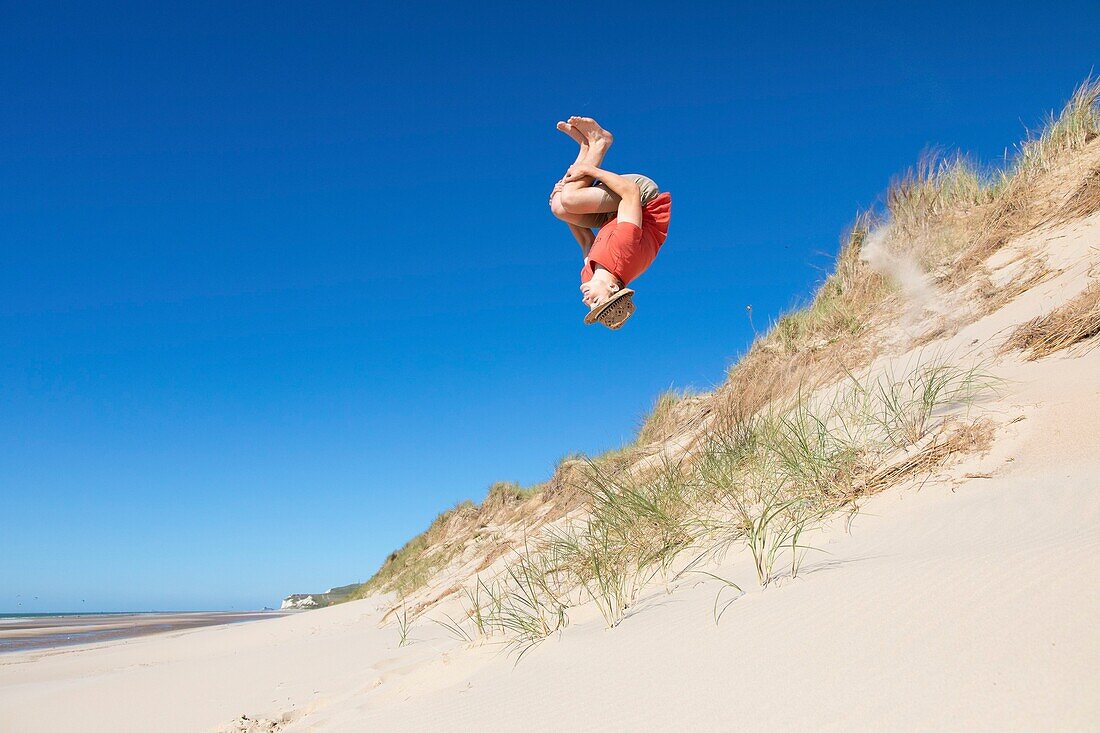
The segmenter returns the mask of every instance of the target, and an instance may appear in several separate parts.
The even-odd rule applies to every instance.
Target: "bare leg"
[[[575,164],[586,162],[589,152],[589,142],[588,137],[569,122],[563,122],[559,121],[556,126],[558,130],[566,134],[578,143],[579,149]]]
[[[574,227],[578,227],[586,229],[597,228],[604,222],[605,218],[591,213],[574,213],[566,209],[563,203],[561,195],[565,185],[563,178],[555,186],[551,194],[549,203],[554,216]],[[590,148],[589,137],[582,133],[571,121],[578,119],[574,117],[568,122],[557,122],[557,129],[568,135],[578,143],[579,151],[574,166],[586,163],[590,157]],[[598,159],[604,158],[601,153]],[[582,249],[585,248],[582,242]]]
[[[567,187],[572,181],[587,178],[597,178],[609,188],[618,198],[617,217],[619,222],[631,223],[641,227],[642,221],[641,190],[639,184],[633,179],[585,164],[572,167],[564,180]]]
[[[561,193],[561,204],[565,211],[572,214],[596,214],[613,212],[617,210],[619,199],[615,193],[602,186],[593,186],[594,180],[589,176],[566,182]],[[575,164],[599,168],[614,139],[612,135],[592,119],[584,117],[571,117],[568,123],[587,140],[587,155]]]

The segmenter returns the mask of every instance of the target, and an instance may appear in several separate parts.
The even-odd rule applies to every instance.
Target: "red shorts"
[[[652,263],[666,238],[670,218],[671,200],[670,194],[666,192],[659,195],[644,207],[642,227],[613,219],[601,227],[588,256],[588,260],[581,272],[581,283],[589,281],[596,267],[602,266],[614,275],[625,285],[641,275]]]

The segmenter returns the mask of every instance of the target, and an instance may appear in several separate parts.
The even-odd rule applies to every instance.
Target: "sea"
[[[81,645],[92,645],[158,634],[164,634],[211,626],[259,621],[284,616],[294,612],[265,610],[261,611],[140,612],[62,613],[0,613],[0,654],[44,650]]]

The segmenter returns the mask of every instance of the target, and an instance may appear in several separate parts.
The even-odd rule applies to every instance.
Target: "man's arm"
[[[618,221],[630,223],[641,228],[642,220],[641,193],[638,185],[632,180],[623,177],[617,174],[589,165],[581,164],[572,166],[563,181],[567,184],[571,182],[589,177],[598,179],[610,190],[620,197],[617,214]]]
[[[580,245],[584,257],[587,258],[590,250],[595,239],[595,236],[589,228],[579,226],[575,224],[569,223],[568,225],[571,232]]]

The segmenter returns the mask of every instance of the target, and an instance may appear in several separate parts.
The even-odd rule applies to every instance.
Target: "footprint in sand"
[[[231,722],[218,729],[216,733],[275,733],[281,730],[286,726],[297,721],[302,717],[302,713],[297,711],[289,711],[273,718],[267,717],[253,717],[246,715],[242,715]]]

